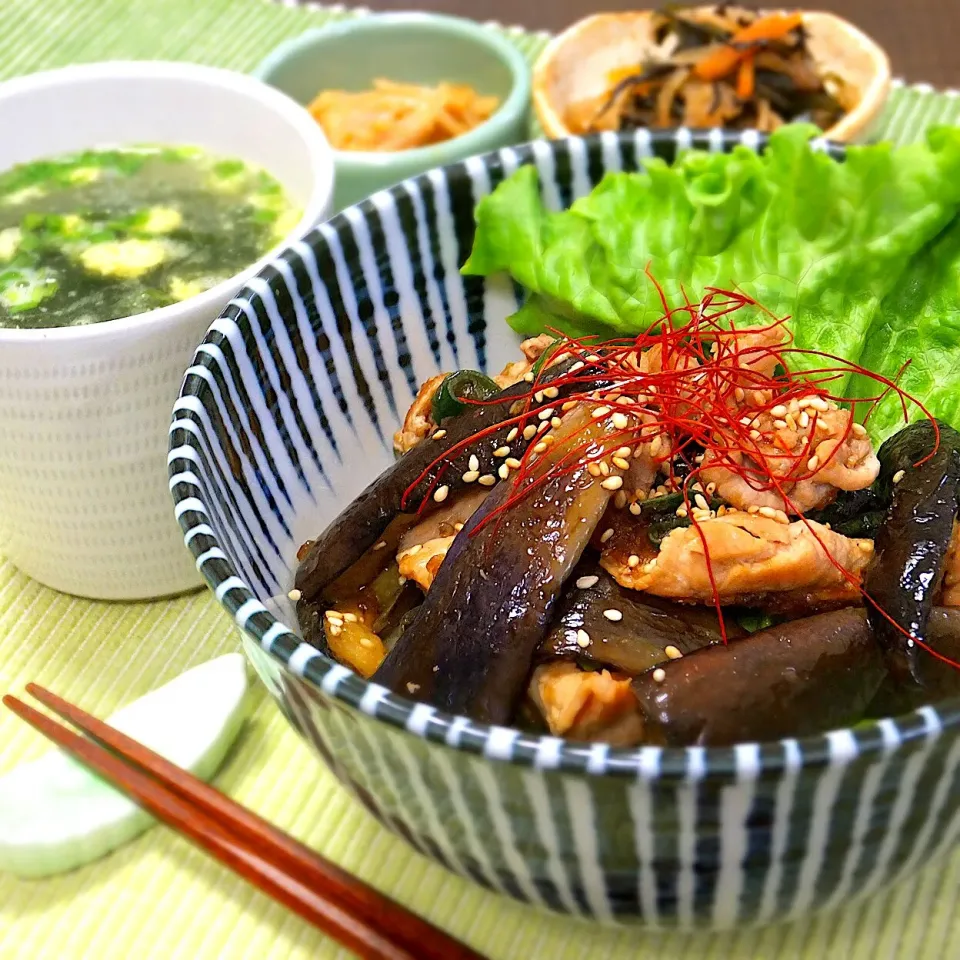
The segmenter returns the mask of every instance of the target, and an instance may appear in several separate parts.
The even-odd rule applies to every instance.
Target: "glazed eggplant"
[[[565,580],[574,568],[607,507],[611,492],[595,481],[582,458],[569,469],[551,471],[575,450],[584,458],[583,445],[597,455],[615,430],[608,420],[594,419],[587,407],[569,414],[554,434],[555,441],[533,466],[530,490],[506,510],[494,515],[517,491],[512,483],[498,486],[457,535],[422,606],[374,676],[375,682],[450,712],[464,714],[479,722],[509,723],[522,694],[535,652],[550,625]]]
[[[899,684],[891,675],[886,677],[867,711],[869,717],[899,716],[928,703],[933,703],[960,696],[960,669],[928,656],[923,658],[926,662],[924,666],[924,686]],[[960,662],[960,608],[948,607],[935,607],[927,623],[927,640],[932,648],[955,662]]]
[[[622,588],[592,557],[581,561],[570,578],[553,627],[538,650],[538,660],[544,661],[560,657],[572,658],[591,667],[603,666],[635,676],[669,659],[666,648],[674,647],[678,653],[687,654],[723,639],[715,610],[705,607],[686,606]],[[733,640],[746,634],[730,617],[726,623],[728,637]],[[611,611],[621,616],[618,620],[607,616]]]
[[[645,741],[672,746],[715,745],[807,735],[859,721],[884,679],[885,668],[864,610],[848,608],[771,627],[725,645],[712,645],[635,678],[633,688],[645,720]]]
[[[918,661],[916,644],[911,636],[925,643],[927,622],[941,586],[945,561],[958,508],[958,484],[960,480],[960,433],[938,421],[939,446],[933,424],[929,420],[909,425],[885,443],[878,453],[881,465],[879,484],[892,486],[892,502],[875,538],[876,560],[866,575],[864,587],[873,602],[868,615],[894,681],[902,684],[923,686],[928,656]]]
[[[504,445],[511,428],[505,427],[486,436],[483,442],[459,451],[446,461],[435,463],[442,455],[476,434],[516,415],[518,399],[529,392],[530,384],[522,382],[502,391],[500,402],[470,406],[467,412],[443,421],[441,436],[420,443],[397,460],[355,498],[320,535],[306,547],[296,574],[295,585],[307,599],[317,599],[326,586],[360,558],[378,539],[392,519],[401,511],[404,494],[411,486],[410,503],[416,505],[434,489],[440,477],[453,494],[467,485],[462,476],[475,469],[481,474],[496,474],[503,461],[493,457],[493,451]],[[568,372],[574,361],[562,361],[542,377],[540,382],[545,385]],[[510,443],[512,455],[519,458],[529,443],[521,434]],[[531,402],[531,411],[535,411],[556,402],[541,397],[541,402]],[[557,388],[561,397],[577,388],[568,385]],[[470,456],[478,457],[479,467],[469,465]]]

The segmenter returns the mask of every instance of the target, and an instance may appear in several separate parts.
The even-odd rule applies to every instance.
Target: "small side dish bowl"
[[[169,409],[176,396],[184,368],[205,331],[246,279],[263,266],[265,256],[238,275],[186,300],[134,316],[87,325],[40,329],[0,329],[0,550],[22,570],[47,585],[69,593],[103,599],[139,599],[176,593],[201,585],[197,570],[184,552],[176,523],[169,517],[169,497],[163,467]],[[159,144],[196,146],[262,166],[278,180],[303,214],[283,242],[296,239],[329,213],[334,177],[332,153],[322,133],[307,114],[283,94],[239,73],[180,63],[112,62],[63,68],[17,79],[0,85],[0,128],[18,133],[0,141],[0,171],[20,163],[96,147]]]
[[[376,78],[431,86],[443,82],[469,85],[482,95],[498,97],[500,104],[490,119],[459,137],[433,145],[396,152],[335,151],[337,176],[335,206],[338,210],[407,177],[481,153],[524,140],[528,134],[530,95],[530,68],[520,51],[494,29],[462,18],[423,13],[400,13],[354,17],[311,31],[280,45],[254,70],[254,75],[306,106],[323,90],[338,89],[357,91],[369,89]]]
[[[494,372],[516,357],[518,337],[504,321],[518,306],[512,285],[459,273],[473,243],[475,204],[522,164],[534,164],[551,206],[565,206],[591,190],[608,172],[635,169],[653,155],[671,162],[682,147],[729,151],[737,142],[761,150],[766,140],[756,133],[639,131],[511,147],[409,180],[341,213],[285,252],[244,289],[212,327],[187,373],[172,418],[169,479],[184,537],[205,578],[242,633],[245,650],[287,718],[367,810],[422,853],[491,889],[543,907],[608,923],[634,921],[652,929],[726,928],[800,917],[878,889],[951,847],[960,812],[955,780],[960,714],[953,703],[818,736],[715,748],[614,748],[604,743],[577,743],[474,722],[410,700],[364,679],[302,642],[291,598],[299,547],[325,527],[393,458],[392,435],[424,379],[461,367]]]
[[[611,76],[638,65],[645,53],[655,46],[651,21],[655,11],[644,11],[596,14],[582,19],[554,38],[541,53],[534,67],[532,96],[535,113],[547,137],[558,138],[572,135],[565,119],[570,106],[602,96],[611,88]],[[889,61],[883,49],[851,23],[831,13],[803,10],[802,16],[810,53],[820,72],[834,73],[859,93],[859,105],[823,134],[835,142],[848,143],[865,136],[885,103],[891,83],[891,71]]]

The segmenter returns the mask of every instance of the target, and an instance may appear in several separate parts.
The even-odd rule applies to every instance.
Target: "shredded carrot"
[[[469,86],[442,83],[435,87],[399,83],[377,78],[371,91],[353,92],[338,90],[322,91],[307,108],[324,130],[332,146],[340,150],[389,152],[409,149],[441,142],[461,135],[485,122],[500,104],[496,97],[482,96]]]
[[[755,87],[755,58],[752,54],[744,58],[740,65],[737,80],[736,95],[741,100],[748,100],[753,96]]]
[[[709,81],[720,80],[730,75],[751,52],[749,46],[765,40],[778,40],[784,38],[792,31],[802,26],[803,20],[801,13],[773,14],[758,19],[732,36],[728,42],[695,65],[693,72],[698,79]]]

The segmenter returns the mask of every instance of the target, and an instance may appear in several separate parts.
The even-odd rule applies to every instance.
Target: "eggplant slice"
[[[900,684],[923,687],[929,657],[924,657],[922,667],[917,655],[918,645],[906,633],[926,644],[927,621],[942,584],[944,565],[958,508],[958,483],[960,479],[960,433],[937,420],[940,438],[934,454],[936,435],[930,420],[907,426],[883,445],[878,453],[881,465],[880,487],[892,488],[892,502],[875,538],[876,559],[865,577],[865,589],[879,609],[870,604],[869,613],[871,623],[893,679]]]
[[[539,648],[537,659],[572,658],[589,667],[606,667],[635,676],[669,659],[666,648],[673,647],[681,654],[688,654],[708,645],[723,642],[719,621],[713,608],[681,605],[623,588],[592,557],[581,561],[570,578],[554,626]],[[725,622],[728,638],[737,639],[746,634],[730,617]],[[606,614],[612,611],[621,619],[612,619]],[[578,583],[591,583],[583,588]]]
[[[576,466],[556,472],[499,515],[491,516],[517,492],[513,483],[500,483],[457,535],[422,606],[372,679],[398,692],[452,713],[464,714],[478,722],[508,724],[522,695],[535,652],[551,621],[565,580],[578,562],[612,495],[590,476],[585,458],[599,451],[613,427],[592,417],[589,407],[570,413],[554,433],[555,441],[532,468],[539,479],[573,450],[578,449]],[[592,448],[580,454],[579,445],[593,440]]]
[[[960,695],[960,670],[928,655],[924,660],[924,686],[920,687],[914,684],[906,685],[899,683],[891,676],[887,676],[867,710],[867,716],[874,717],[900,716],[927,703],[936,703]],[[927,640],[933,649],[956,662],[960,662],[960,608],[946,607],[935,607],[927,623]]]
[[[296,574],[295,585],[309,601],[318,598],[326,586],[360,558],[377,540],[394,517],[401,512],[404,494],[414,483],[409,502],[414,510],[442,478],[452,494],[469,485],[462,478],[471,469],[468,462],[472,455],[479,459],[479,474],[495,474],[503,461],[493,457],[493,451],[504,445],[511,446],[512,456],[520,458],[530,442],[519,435],[508,445],[505,439],[511,428],[505,427],[485,437],[484,441],[459,451],[452,459],[431,465],[447,451],[480,432],[516,415],[514,405],[530,391],[530,383],[520,382],[503,391],[499,402],[472,406],[465,414],[442,421],[439,439],[428,438],[403,455],[361,492],[317,538],[307,545]],[[546,385],[567,372],[574,360],[559,363],[540,379],[539,383]],[[535,424],[537,409],[557,403],[555,399],[530,403]],[[557,387],[561,398],[577,390],[576,384]]]
[[[885,668],[864,610],[849,608],[781,624],[725,645],[712,645],[637,677],[632,686],[645,718],[645,741],[672,746],[704,745],[723,746],[739,742],[805,736],[860,721],[884,678]]]

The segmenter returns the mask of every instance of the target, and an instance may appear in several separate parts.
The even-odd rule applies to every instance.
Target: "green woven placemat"
[[[280,713],[258,692],[255,713],[217,781],[227,792],[349,869],[497,960],[543,958],[696,960],[840,957],[849,960],[956,957],[960,951],[960,918],[953,918],[960,886],[960,854],[866,904],[809,922],[735,934],[655,937],[629,930],[606,932],[582,923],[549,917],[485,892],[426,861],[381,828],[351,800],[289,728]],[[327,958],[347,953],[163,828],[156,828],[106,859],[58,879],[24,882],[0,875],[0,960],[169,960]],[[46,684],[98,713],[106,713],[195,664],[238,645],[230,623],[207,593],[168,602],[121,605],[77,601],[41,587],[0,559],[0,691],[17,690],[30,679]],[[0,77],[77,62],[114,58],[188,59],[246,71],[277,42],[347,12],[292,9],[257,0],[1,0]],[[927,124],[960,119],[960,99],[923,89],[896,89],[878,133],[900,140],[915,138]],[[0,773],[47,749],[40,738],[5,711],[0,712]],[[511,37],[531,57],[542,47],[543,37],[510,30]]]

